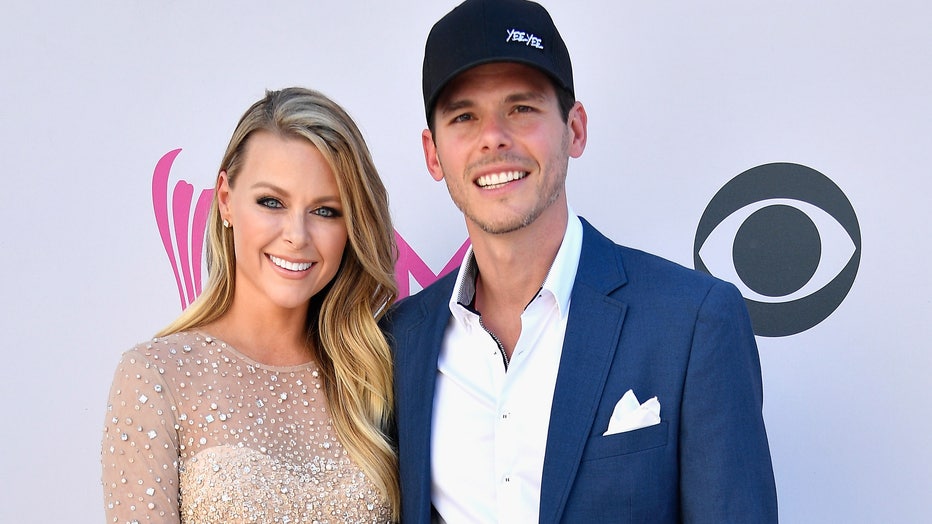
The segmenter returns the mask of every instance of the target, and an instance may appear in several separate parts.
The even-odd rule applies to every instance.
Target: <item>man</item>
[[[645,253],[615,245],[569,209],[564,187],[569,157],[580,157],[586,145],[587,115],[575,98],[569,54],[548,13],[540,5],[520,0],[467,0],[434,25],[426,43],[423,84],[428,127],[421,135],[428,169],[435,180],[444,180],[454,202],[463,213],[472,245],[458,273],[449,275],[396,307],[388,325],[394,340],[397,419],[403,522],[498,523],[615,522],[776,522],[776,496],[769,450],[761,413],[762,391],[759,358],[743,300],[734,286]]]

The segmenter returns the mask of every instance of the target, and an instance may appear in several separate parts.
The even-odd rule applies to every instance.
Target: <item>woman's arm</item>
[[[176,428],[176,413],[171,393],[157,367],[138,351],[130,351],[124,354],[116,370],[109,397],[101,451],[102,474],[107,522],[114,523],[143,522],[179,523],[179,493],[178,476],[179,458],[178,435]]]

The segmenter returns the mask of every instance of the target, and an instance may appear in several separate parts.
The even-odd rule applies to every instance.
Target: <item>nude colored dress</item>
[[[330,418],[316,363],[278,368],[257,363],[221,341],[199,333],[179,333],[142,344],[124,354],[117,368],[110,395],[102,446],[103,482],[107,520],[111,523],[333,523],[390,523],[390,511],[377,489],[350,458],[338,440]]]

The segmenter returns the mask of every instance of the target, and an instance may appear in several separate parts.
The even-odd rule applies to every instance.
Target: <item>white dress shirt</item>
[[[507,369],[500,345],[482,325],[480,317],[470,307],[475,295],[476,266],[471,247],[462,263],[449,305],[452,313],[439,356],[437,382],[433,408],[431,453],[432,475],[432,502],[442,520],[448,524],[469,523],[532,523],[538,521],[542,472],[552,400],[563,344],[571,294],[581,252],[582,226],[578,217],[570,210],[567,228],[561,245],[541,289],[521,314],[521,332]]]

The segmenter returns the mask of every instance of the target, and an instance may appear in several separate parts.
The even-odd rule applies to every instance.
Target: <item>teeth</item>
[[[523,178],[527,175],[527,172],[521,171],[511,171],[509,172],[505,172],[486,175],[479,177],[477,184],[482,188],[497,186],[516,180]]]
[[[312,265],[312,263],[296,263],[290,262],[280,258],[270,255],[270,258],[273,263],[279,267],[292,271],[303,271],[309,269]]]

